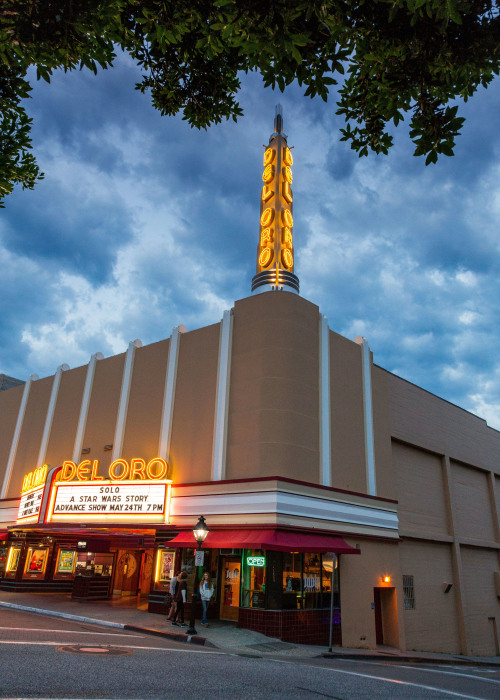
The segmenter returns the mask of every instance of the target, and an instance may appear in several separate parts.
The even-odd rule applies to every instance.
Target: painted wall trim
[[[186,332],[186,328],[183,324],[173,328],[170,338],[169,349],[162,414],[159,443],[158,456],[169,462],[170,458],[171,435],[172,431],[174,402],[177,373],[180,338],[180,334]]]
[[[113,443],[112,460],[115,460],[122,456],[122,451],[128,407],[132,374],[136,349],[142,347],[142,342],[139,338],[132,341],[130,341],[127,349],[124,367],[117,419]]]
[[[230,375],[233,317],[233,310],[225,310],[223,316],[220,332],[219,355],[217,385],[214,437],[214,446],[212,466],[212,481],[220,480],[225,478],[226,445],[227,441],[227,421]]]
[[[82,399],[78,424],[76,433],[72,459],[77,465],[81,460],[81,454],[83,446],[83,441],[87,418],[95,371],[96,361],[104,359],[104,355],[99,352],[92,355],[88,364],[86,377]]]
[[[69,364],[61,364],[58,368],[54,376],[50,399],[43,433],[36,467],[45,464],[48,443],[52,426],[53,420],[62,374],[62,372],[70,369]]]
[[[372,388],[371,377],[371,355],[369,346],[366,339],[359,336],[354,341],[361,345],[362,357],[363,408],[364,418],[365,450],[366,475],[367,491],[369,495],[377,495],[376,482],[376,471],[374,441],[373,416]]]
[[[330,355],[329,332],[328,320],[326,316],[320,315],[320,337],[319,350],[320,356],[319,361],[320,375],[319,379],[320,399],[320,419],[319,423],[320,431],[320,471],[321,485],[330,487],[332,485],[331,464],[331,414],[330,391]]]
[[[6,498],[10,484],[14,464],[16,457],[23,422],[26,410],[29,395],[32,383],[40,378],[38,375],[34,374],[29,377],[24,386],[21,402],[19,409],[15,428],[8,460],[7,463],[0,498]]]
[[[171,515],[179,517],[186,516],[195,517],[199,511],[207,515],[233,515],[251,513],[259,513],[278,514],[380,528],[393,531],[398,531],[398,517],[395,511],[342,502],[337,500],[324,499],[273,490],[265,492],[253,493],[204,495],[177,497],[173,496],[171,503]]]

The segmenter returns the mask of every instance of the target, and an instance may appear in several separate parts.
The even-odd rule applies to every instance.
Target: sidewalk
[[[196,623],[197,636],[185,635],[185,629],[172,626],[163,615],[147,613],[147,601],[137,603],[137,598],[121,598],[115,601],[103,601],[83,602],[71,600],[70,595],[46,593],[21,593],[0,591],[0,607],[10,608],[89,623],[126,629],[163,637],[179,642],[195,644],[229,653],[260,657],[303,658],[321,657],[338,659],[379,660],[398,662],[483,665],[500,666],[500,657],[470,657],[424,652],[402,652],[397,649],[385,647],[374,650],[350,649],[335,647],[330,654],[326,647],[288,643],[268,637],[255,631],[237,628],[236,623],[213,620],[208,627],[203,627],[198,619]]]

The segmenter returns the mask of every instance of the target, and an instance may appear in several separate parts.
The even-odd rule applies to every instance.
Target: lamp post
[[[337,557],[335,553],[328,552],[327,554],[323,556],[323,567],[326,571],[331,573],[331,584],[330,607],[330,614],[329,637],[329,652],[332,652],[333,630],[334,585],[334,579],[335,569],[337,565]]]
[[[193,635],[197,634],[195,627],[195,613],[196,603],[199,597],[198,590],[198,568],[196,565],[196,548],[195,550],[195,573],[192,598],[190,620],[189,627],[185,634]],[[204,541],[209,533],[209,529],[206,524],[204,516],[201,515],[196,525],[193,529],[193,534],[199,549],[201,550]]]

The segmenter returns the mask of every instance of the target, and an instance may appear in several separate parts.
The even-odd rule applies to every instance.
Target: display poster
[[[168,551],[162,550],[164,551],[160,551],[160,555],[159,580],[162,581],[169,580],[174,576],[174,571],[175,551]]]
[[[57,569],[57,573],[73,573],[74,569],[75,562],[76,556],[76,552],[69,550],[60,550],[58,564]]]
[[[45,568],[46,559],[48,551],[47,549],[41,549],[29,548],[26,563],[25,572],[32,574],[43,573]]]
[[[16,572],[18,567],[19,560],[21,551],[21,548],[17,547],[12,547],[8,558],[7,567],[7,572]]]
[[[203,566],[204,564],[205,552],[202,550],[197,550],[195,553],[195,566]]]

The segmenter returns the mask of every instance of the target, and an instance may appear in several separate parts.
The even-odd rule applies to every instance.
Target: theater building
[[[317,306],[299,295],[299,280],[294,271],[292,157],[278,111],[268,147],[264,150],[257,266],[250,295],[223,313],[221,322],[191,332],[178,325],[167,339],[146,346],[132,340],[126,352],[106,359],[97,352],[84,367],[60,366],[52,377],[33,377],[0,393],[0,590],[55,591],[84,600],[125,596],[146,603],[150,614],[165,613],[165,594],[172,575],[183,567],[189,572],[188,589],[192,590],[195,571],[209,570],[217,590],[209,614],[287,641],[327,644],[332,601],[334,644],[371,649],[381,644],[411,650],[484,655],[499,654],[500,596],[500,435],[483,420],[375,365],[366,338],[347,339],[333,331]],[[192,529],[202,514],[209,528],[202,555],[196,555]]]

